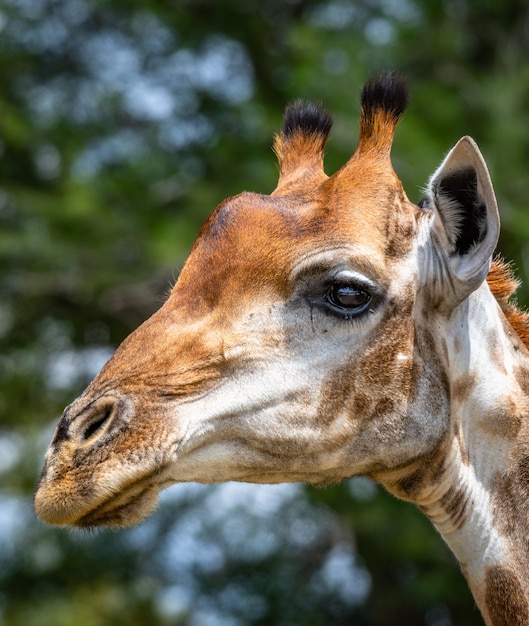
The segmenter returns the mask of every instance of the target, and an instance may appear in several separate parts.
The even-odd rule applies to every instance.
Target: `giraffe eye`
[[[345,314],[346,316],[359,314],[366,310],[372,299],[371,295],[364,289],[356,285],[350,285],[337,283],[332,285],[326,295],[327,302],[334,308]]]

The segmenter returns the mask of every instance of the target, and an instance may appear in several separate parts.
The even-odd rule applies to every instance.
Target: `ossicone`
[[[278,184],[272,195],[283,195],[291,193],[298,193],[322,182],[328,178],[324,172],[323,165],[324,151],[332,125],[332,116],[321,106],[297,100],[287,106],[281,131],[275,138],[274,149],[279,161],[280,173]],[[358,147],[352,157],[335,176],[349,176],[350,167],[356,167],[357,158],[367,156],[371,165],[386,168],[389,160],[395,129],[408,104],[409,92],[406,79],[397,72],[393,71],[368,80],[363,87],[361,95],[361,112]]]
[[[408,105],[409,99],[409,91],[406,79],[399,72],[393,71],[370,79],[364,84],[361,95],[361,113],[359,137],[357,152],[374,151],[389,156],[393,140],[395,129],[404,112]]]
[[[281,132],[275,137],[274,150],[278,158],[280,170],[280,178],[274,194],[284,193],[301,182],[318,182],[326,178],[323,168],[323,160],[325,147],[333,122],[331,115],[322,106],[300,100],[296,100],[286,107]]]

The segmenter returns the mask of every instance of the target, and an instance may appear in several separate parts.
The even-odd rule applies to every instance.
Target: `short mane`
[[[507,319],[526,347],[529,347],[529,313],[521,308],[516,303],[511,302],[511,298],[515,293],[521,283],[515,276],[511,265],[499,257],[496,257],[493,261],[487,277],[488,284],[493,294]]]

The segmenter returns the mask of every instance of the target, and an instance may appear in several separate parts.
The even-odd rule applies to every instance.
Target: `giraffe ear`
[[[453,148],[430,180],[427,190],[427,203],[435,211],[432,226],[432,239],[438,253],[443,256],[455,288],[461,298],[465,298],[485,280],[499,236],[500,226],[498,209],[493,188],[487,167],[476,143],[469,137],[463,137]]]

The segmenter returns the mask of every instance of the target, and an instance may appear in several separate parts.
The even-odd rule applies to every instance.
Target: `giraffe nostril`
[[[113,406],[108,406],[102,411],[100,415],[96,417],[87,425],[82,434],[81,438],[83,443],[87,442],[95,436],[103,434],[104,428],[107,424],[111,418],[113,414]]]

